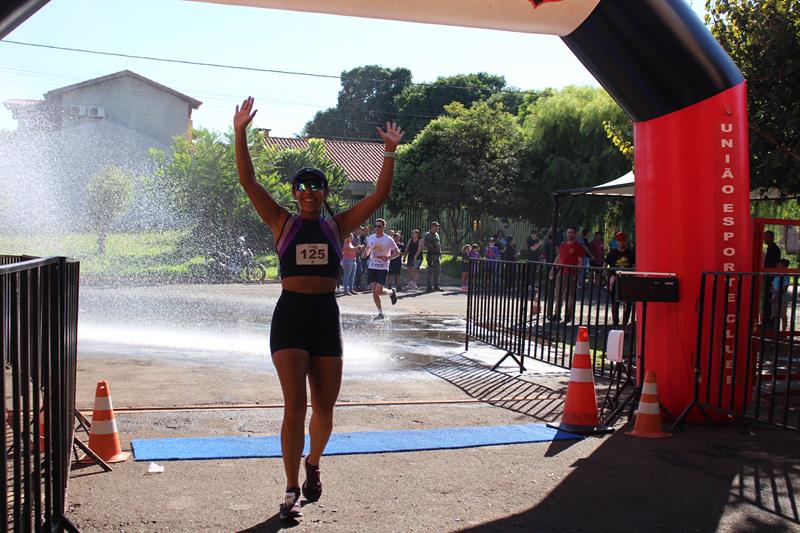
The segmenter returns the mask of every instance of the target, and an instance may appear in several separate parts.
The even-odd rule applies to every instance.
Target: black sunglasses
[[[298,191],[302,192],[310,190],[311,191],[316,191],[324,189],[324,182],[317,180],[306,180],[302,181],[299,181],[294,184],[293,188]]]

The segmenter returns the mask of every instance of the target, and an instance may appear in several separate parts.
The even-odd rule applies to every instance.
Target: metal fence
[[[6,459],[2,478],[3,512],[0,521],[1,531],[78,531],[65,515],[66,498],[73,428],[75,396],[79,263],[63,258],[40,258],[0,256],[0,343],[4,365],[4,378],[0,383],[5,409],[2,450]]]
[[[612,366],[607,360],[608,332],[612,329],[626,330],[624,351],[628,373],[632,375],[635,368],[636,318],[634,305],[615,301],[613,286],[609,287],[612,272],[608,269],[593,267],[575,267],[538,262],[511,262],[482,259],[472,259],[470,264],[465,345],[468,350],[470,340],[479,341],[507,352],[495,365],[495,369],[509,357],[518,364],[520,373],[525,370],[525,359],[531,359],[570,369],[578,326],[588,326],[590,335],[590,346],[595,374],[602,376],[609,376]]]
[[[693,401],[675,422],[676,426],[696,409],[708,419],[723,417],[738,417],[791,429],[800,429],[800,315],[798,308],[798,272],[785,273],[703,273],[698,303],[698,333],[694,366],[695,381]]]
[[[514,236],[518,243],[524,243],[534,226],[528,221],[523,219],[503,219],[486,215],[473,215],[466,212],[460,213],[459,220],[453,228],[445,210],[425,209],[418,208],[412,209],[405,209],[397,213],[391,213],[384,204],[374,212],[370,219],[370,223],[379,217],[386,220],[388,228],[401,231],[405,241],[409,240],[413,229],[419,229],[422,237],[430,230],[432,221],[438,221],[443,226],[440,235],[442,247],[445,252],[458,252],[464,244],[478,244],[482,249],[486,244],[489,236],[493,236],[501,231],[507,236]],[[549,228],[540,228],[539,237],[544,237]],[[354,205],[357,201],[351,201],[349,205]]]

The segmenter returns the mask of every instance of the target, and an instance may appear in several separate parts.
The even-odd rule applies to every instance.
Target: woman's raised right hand
[[[241,106],[236,105],[236,111],[234,117],[234,132],[243,132],[256,114],[258,110],[253,110],[254,98],[249,96],[242,102]]]

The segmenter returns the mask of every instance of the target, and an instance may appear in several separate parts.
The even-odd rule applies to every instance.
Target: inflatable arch
[[[692,370],[698,323],[696,309],[702,271],[748,271],[752,239],[749,205],[749,185],[746,84],[742,74],[684,0],[338,0],[220,0],[225,3],[300,11],[558,35],[634,122],[636,185],[637,271],[675,272],[680,280],[680,302],[651,304],[648,310],[646,367],[657,372],[661,402],[673,413],[680,413],[692,400],[694,378]]]
[[[749,189],[746,83],[741,73],[684,0],[198,0],[208,2],[290,10],[558,35],[634,122],[636,186],[637,271],[675,272],[680,280],[679,303],[654,303],[649,307],[645,366],[657,372],[661,402],[673,413],[679,413],[693,400],[693,367],[701,271],[748,271],[752,244]],[[0,11],[0,39],[44,5],[49,0],[13,0]],[[734,315],[715,317],[726,354],[732,353],[731,339],[738,338],[744,351],[748,337],[745,321],[736,325]],[[749,396],[742,388],[744,368],[736,370],[736,403]],[[735,300],[736,288],[728,287],[724,295],[726,303]],[[733,379],[726,360],[724,380]]]

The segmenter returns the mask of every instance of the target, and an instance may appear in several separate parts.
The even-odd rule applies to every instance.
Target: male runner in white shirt
[[[363,255],[369,255],[368,278],[372,291],[373,299],[378,310],[378,314],[375,319],[384,319],[381,303],[381,297],[385,292],[384,288],[387,278],[391,259],[400,256],[400,252],[394,239],[384,233],[385,223],[384,219],[376,219],[374,228],[376,232],[367,238],[367,246]],[[397,297],[394,289],[389,292],[392,305],[396,303]]]

